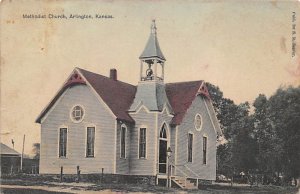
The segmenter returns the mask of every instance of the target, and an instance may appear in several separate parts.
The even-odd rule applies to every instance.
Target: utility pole
[[[15,140],[11,139],[13,147],[14,150],[14,141]]]
[[[23,170],[23,164],[24,150],[25,139],[25,135],[24,133],[23,140],[23,145],[22,149],[21,162],[21,173]]]

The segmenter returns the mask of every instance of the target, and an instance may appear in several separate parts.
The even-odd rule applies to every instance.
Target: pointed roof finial
[[[157,27],[156,29],[155,19],[153,19],[152,22],[151,29],[151,33],[156,35],[156,33]]]
[[[158,39],[157,41],[156,26],[154,18],[152,21],[151,27],[151,31],[150,36],[147,43],[145,48],[143,52],[140,56],[139,59],[144,59],[142,60],[156,58],[160,59],[160,61],[164,61],[166,60],[159,46]]]

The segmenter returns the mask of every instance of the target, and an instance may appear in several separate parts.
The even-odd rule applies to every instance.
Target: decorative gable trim
[[[142,105],[143,106],[144,106],[142,101],[141,101],[135,106],[137,107],[133,107],[135,108],[129,110],[128,112],[132,114],[134,114],[140,111]],[[148,111],[149,111],[149,109],[145,107]]]
[[[67,81],[64,85],[64,87],[66,87],[76,84],[86,84],[86,81],[82,78],[81,74],[80,76],[77,70],[77,72],[73,71],[73,72]]]
[[[137,107],[136,108],[134,112],[129,112],[130,116],[132,113],[133,115],[137,114],[143,109],[148,113],[156,113],[156,111],[151,111],[144,105],[142,101],[141,101]]]
[[[66,84],[70,79],[74,73],[75,71],[76,73],[76,69],[74,69],[70,75],[69,75],[67,79],[64,83],[56,93],[55,95],[42,111],[39,115],[35,121],[37,123],[42,123],[44,120],[44,118],[53,106],[57,104],[57,102],[61,96],[68,87],[66,87]]]
[[[64,92],[71,86],[78,84],[83,84],[89,86],[99,101],[101,103],[102,103],[114,118],[118,118],[116,116],[104,101],[95,90],[92,86],[82,74],[78,68],[75,68],[72,72],[68,77],[64,83],[52,99],[43,110],[38,117],[35,122],[38,123],[42,123],[45,119],[45,118],[48,114],[49,111],[53,110],[53,109]]]
[[[173,113],[172,115],[171,112],[169,110],[167,105],[165,104],[167,103],[165,103],[161,112],[160,113],[160,114],[164,114],[165,111],[169,117],[174,117]]]
[[[212,99],[210,97],[210,95],[206,86],[205,82],[203,81],[198,90],[196,95],[201,95],[207,97],[208,99]]]
[[[87,81],[86,82],[86,84],[91,88],[93,92],[96,96],[100,103],[104,105],[105,108],[106,106],[106,108],[115,119],[117,119],[117,117],[112,111],[109,107],[101,97],[96,91],[92,85]],[[78,68],[75,68],[81,77],[83,77],[86,81],[87,80],[83,75]]]
[[[218,133],[215,125],[211,115],[210,112],[210,111],[206,102],[206,101],[205,97],[203,100],[208,114],[211,122],[212,124],[216,135],[218,135]]]
[[[213,107],[212,101],[209,101],[209,103],[212,108],[213,115],[216,119],[217,120],[216,125],[218,126],[216,126],[218,130],[217,129],[217,134],[221,136],[223,135],[223,132],[220,126],[220,124],[217,118],[216,113]]]
[[[43,123],[50,113],[51,113],[58,103],[59,103],[66,93],[66,91],[69,89],[67,88],[59,95],[57,96],[59,96],[56,100],[52,99],[55,101],[51,106],[49,105],[47,105],[47,107],[50,106],[50,107],[49,110],[46,111],[45,109],[46,113],[40,118],[40,123]],[[36,121],[37,123],[37,120]]]

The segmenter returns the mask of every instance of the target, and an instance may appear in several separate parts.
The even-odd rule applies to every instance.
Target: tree
[[[253,137],[253,119],[249,115],[249,109],[250,107],[248,101],[237,106],[232,100],[223,97],[223,94],[218,87],[208,83],[207,85],[212,99],[214,107],[226,140],[227,140],[227,143],[219,146],[217,150],[218,172],[228,176],[233,176],[235,170],[237,174],[242,171],[247,172],[251,169],[255,168],[255,155],[257,151],[256,143]]]
[[[258,151],[257,158],[256,156],[259,171],[266,175],[273,175],[277,172],[281,171],[280,163],[282,152],[283,154],[282,145],[282,141],[278,136],[275,130],[272,126],[272,124],[269,114],[270,116],[269,104],[268,100],[266,96],[261,93],[254,101],[253,105],[255,109],[254,118],[254,123],[255,127],[254,132],[256,141],[258,145]]]
[[[33,146],[33,150],[32,150],[34,154],[34,159],[39,159],[40,157],[40,143],[34,143]]]
[[[230,99],[223,97],[223,93],[217,86],[207,83],[208,89],[210,93],[213,104],[227,143],[218,146],[217,152],[218,172],[228,176],[244,171],[245,173],[258,170],[265,175],[283,174],[287,181],[293,179],[299,178],[300,174],[300,91],[300,87],[294,87],[280,88],[268,100],[265,95],[261,94],[256,98],[253,104],[255,109],[253,115],[249,114],[249,104],[248,102],[237,105]]]
[[[288,180],[292,178],[297,179],[300,175],[300,137],[300,87],[295,88],[293,87],[285,88],[279,88],[274,95],[270,97],[269,102],[268,110],[268,114],[270,118],[272,126],[276,132],[282,151],[281,153],[275,153],[281,155],[281,159],[280,161],[282,170],[285,176]]]
[[[238,106],[234,104],[234,103],[231,99],[225,98],[223,97],[223,93],[224,92],[220,91],[219,87],[213,85],[209,83],[207,83],[207,85],[212,101],[216,114],[217,117],[220,122],[220,126],[223,132],[226,139],[229,140],[233,134],[232,130],[231,130],[230,126],[236,121],[238,113]]]

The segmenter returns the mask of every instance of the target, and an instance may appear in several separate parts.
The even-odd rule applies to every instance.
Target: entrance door
[[[165,124],[164,124],[160,132],[159,145],[159,173],[161,173],[166,174],[167,170],[167,137],[166,128]]]
[[[165,174],[167,171],[167,151],[166,153],[167,149],[167,141],[163,140],[160,140],[159,147],[160,147],[159,152],[159,173],[161,173]]]

